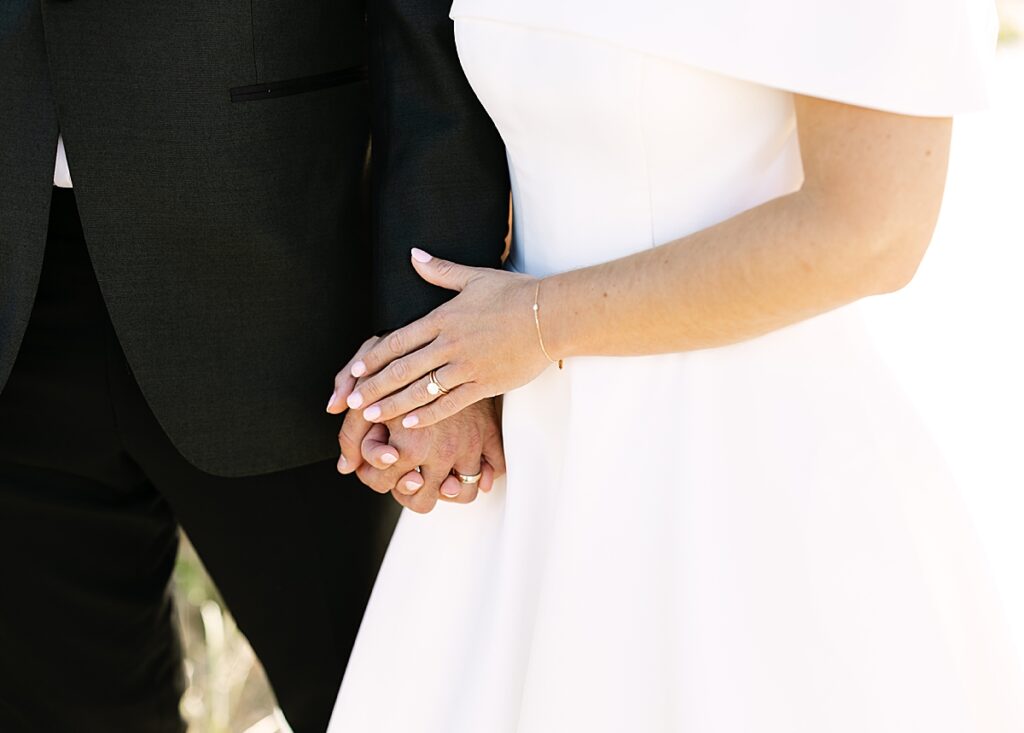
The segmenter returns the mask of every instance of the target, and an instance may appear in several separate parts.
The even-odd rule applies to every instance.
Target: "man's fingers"
[[[461,459],[455,462],[454,473],[444,480],[440,489],[441,499],[456,503],[468,504],[476,499],[479,488],[478,483],[463,483],[457,474],[470,477],[480,474],[481,480],[483,471],[482,460],[479,455],[472,459]]]
[[[395,470],[383,471],[376,469],[368,463],[364,463],[357,469],[356,474],[360,481],[368,487],[377,492],[383,494],[390,493],[395,487],[400,476],[400,472]]]
[[[485,462],[482,467],[482,476],[479,485],[479,490],[484,493],[488,493],[492,490],[495,479],[495,472],[493,467],[489,463]]]
[[[400,502],[407,508],[414,512],[421,514],[426,514],[432,511],[435,507],[438,501],[439,493],[435,490],[420,489],[422,490],[411,496],[404,497],[404,501]]]
[[[440,492],[440,499],[451,503],[464,504],[468,504],[473,502],[477,497],[479,490],[478,484],[462,484],[457,477],[451,474],[443,483]]]
[[[450,472],[450,468],[440,468],[436,466],[424,465],[420,468],[424,484],[420,490],[408,498],[408,502],[403,505],[415,512],[425,514],[433,510],[439,498],[439,490],[442,483]]]
[[[506,465],[502,438],[500,432],[495,431],[489,437],[485,439],[483,447],[483,457],[493,470],[495,479],[499,478],[506,473]]]
[[[412,496],[422,489],[424,482],[422,475],[417,471],[410,471],[403,476],[398,482],[394,490],[404,496]]]
[[[356,386],[357,380],[352,373],[352,366],[377,342],[378,337],[374,336],[363,343],[359,350],[345,366],[335,377],[334,389],[331,395],[326,409],[329,414],[341,414],[347,407],[347,399]]]

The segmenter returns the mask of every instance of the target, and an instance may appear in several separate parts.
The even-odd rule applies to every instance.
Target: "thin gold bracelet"
[[[545,345],[541,331],[540,318],[539,293],[542,280],[538,279],[535,293],[535,297],[533,307],[533,313],[539,344],[544,356],[552,363],[557,364],[559,369],[564,369],[564,360],[560,359],[556,360],[551,357]]]

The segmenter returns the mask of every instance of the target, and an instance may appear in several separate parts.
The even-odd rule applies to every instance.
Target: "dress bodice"
[[[730,78],[589,37],[556,31],[530,32],[528,43],[522,43],[526,30],[520,26],[461,18],[455,25],[461,59],[470,80],[506,142],[512,178],[515,228],[513,266],[527,272],[545,274],[617,258],[697,231],[799,187],[802,177],[790,93]]]
[[[725,0],[709,3],[634,0],[628,4],[589,0],[456,0],[452,8],[460,56],[466,74],[507,144],[516,214],[512,266],[538,275],[605,261],[690,234],[800,187],[802,176],[792,96],[796,92],[905,114],[946,115],[983,105],[986,94],[983,67],[991,47],[989,2],[968,0],[879,0],[853,5],[835,0],[777,0],[771,3]]]

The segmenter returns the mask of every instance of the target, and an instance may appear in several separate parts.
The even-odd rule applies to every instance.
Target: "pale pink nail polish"
[[[414,427],[419,424],[419,418],[415,415],[408,415],[403,419],[402,423],[404,428],[410,428]]]
[[[358,392],[352,392],[347,399],[347,403],[350,408],[355,409],[359,408],[363,403],[363,399],[362,395]]]
[[[350,372],[353,377],[358,378],[362,376],[366,373],[366,368],[365,363],[361,361],[356,361],[352,366]]]
[[[366,409],[363,414],[364,418],[368,421],[374,421],[381,417],[382,412],[379,406],[374,405]]]
[[[392,465],[398,461],[398,457],[391,453],[384,453],[381,458],[381,462],[387,465]]]
[[[338,400],[338,396],[336,393],[332,393],[331,397],[327,405],[326,409],[329,413],[333,407],[337,404]]]
[[[426,252],[422,250],[414,247],[411,251],[412,257],[417,261],[421,263],[427,263],[432,260],[432,256]]]
[[[339,460],[337,466],[338,471],[343,472],[347,467],[347,459],[342,455]]]
[[[452,489],[441,488],[441,493],[448,498],[453,498],[458,497],[462,490],[459,488],[454,489],[454,493],[450,493]]]
[[[405,487],[409,493],[416,493],[420,489],[422,485],[411,480],[405,482]]]

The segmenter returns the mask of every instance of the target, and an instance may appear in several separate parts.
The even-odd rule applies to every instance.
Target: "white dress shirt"
[[[72,182],[69,170],[64,146],[62,136],[60,136],[58,141],[55,166],[53,180],[54,186],[65,188],[72,188]]]

